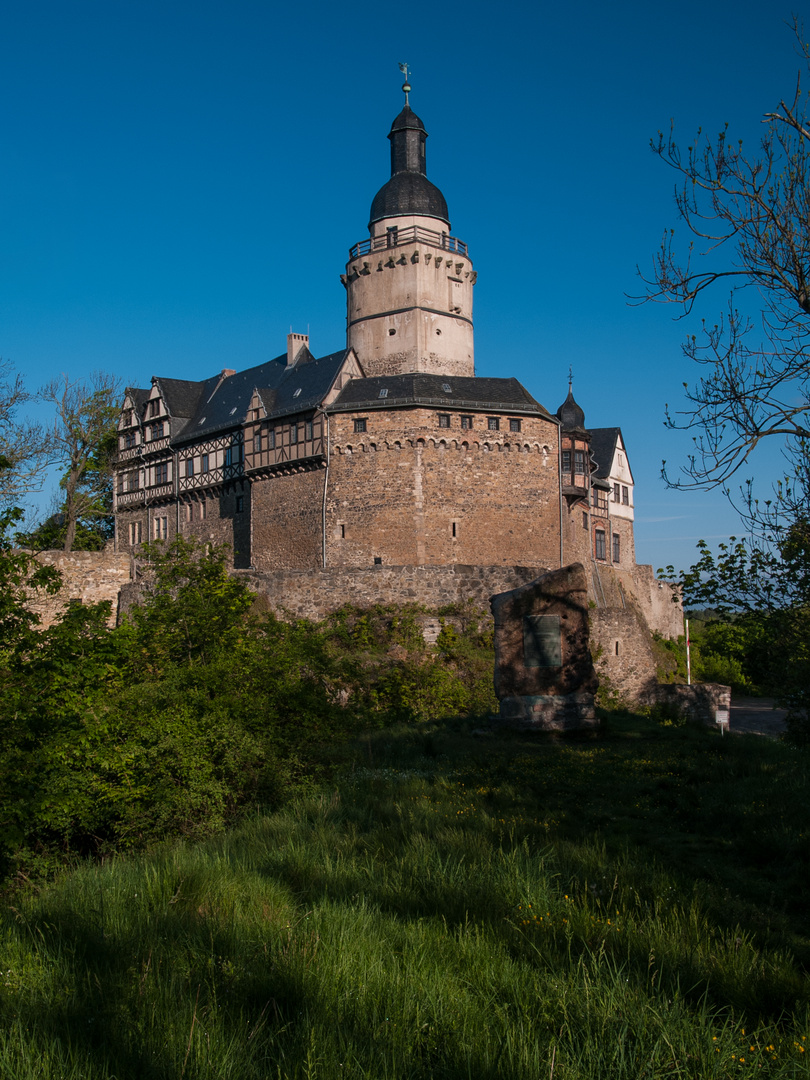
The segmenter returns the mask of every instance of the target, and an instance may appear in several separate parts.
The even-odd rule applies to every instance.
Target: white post
[[[687,684],[691,686],[691,658],[690,649],[689,626],[689,620],[685,618],[686,659],[687,657]]]

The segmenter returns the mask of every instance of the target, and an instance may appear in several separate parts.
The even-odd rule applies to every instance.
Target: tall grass
[[[18,893],[4,913],[0,941],[0,1078],[171,1078],[517,1078],[797,1077],[807,1075],[810,999],[806,974],[810,945],[807,929],[807,768],[804,756],[772,743],[660,726],[628,717],[598,739],[476,738],[441,727],[382,734],[362,744],[356,767],[335,788],[204,844],[167,846],[147,856],[78,869],[38,895]]]

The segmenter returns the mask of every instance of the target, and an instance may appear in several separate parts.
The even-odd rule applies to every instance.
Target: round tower
[[[342,279],[347,290],[347,345],[354,349],[367,376],[417,372],[463,376],[474,376],[472,292],[476,277],[465,243],[451,235],[447,204],[440,190],[427,179],[425,146],[427,133],[421,119],[411,110],[408,101],[409,86],[405,82],[406,104],[394,121],[388,136],[391,144],[391,177],[372,199],[368,239],[354,244]]]

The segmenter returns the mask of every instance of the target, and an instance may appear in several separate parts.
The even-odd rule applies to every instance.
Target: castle
[[[473,297],[476,276],[467,244],[451,234],[446,199],[426,175],[426,129],[409,105],[407,83],[405,104],[390,129],[391,177],[372,199],[368,238],[353,244],[341,279],[347,296],[347,347],[322,357],[313,356],[307,335],[290,334],[282,356],[243,371],[226,369],[198,382],[154,376],[148,389],[128,388],[118,427],[119,447],[115,481],[116,551],[136,554],[143,541],[184,535],[231,545],[234,568],[269,573],[377,567],[556,567],[578,561],[593,569],[595,594],[606,594],[599,568],[619,571],[628,588],[637,579],[633,531],[633,478],[620,428],[589,429],[572,393],[553,415],[515,379],[474,376]]]

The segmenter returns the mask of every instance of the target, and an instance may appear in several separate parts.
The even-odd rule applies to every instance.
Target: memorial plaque
[[[524,638],[524,665],[528,668],[545,668],[562,667],[562,661],[560,619],[559,615],[540,615],[523,617]]]

